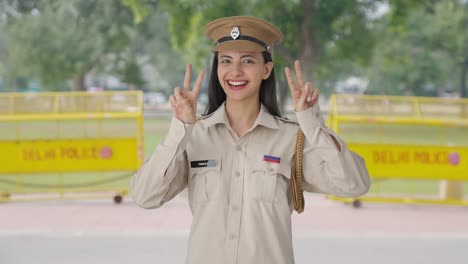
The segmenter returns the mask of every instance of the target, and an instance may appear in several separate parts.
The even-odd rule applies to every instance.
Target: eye
[[[253,64],[256,62],[252,59],[246,59],[242,61],[244,63],[249,64]]]
[[[219,63],[222,64],[230,63],[231,61],[232,60],[225,58],[223,58],[219,60]]]

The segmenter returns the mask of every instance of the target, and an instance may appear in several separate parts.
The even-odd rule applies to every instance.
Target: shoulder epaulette
[[[290,120],[286,117],[280,117],[274,116],[274,118],[275,118],[286,123],[294,124],[299,125],[298,123],[292,120]]]
[[[207,115],[203,115],[197,118],[197,121],[203,120],[213,115],[215,113],[213,112]]]

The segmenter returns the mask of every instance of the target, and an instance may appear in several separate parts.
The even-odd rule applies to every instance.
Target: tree
[[[14,61],[10,53],[10,45],[9,37],[6,33],[6,27],[8,23],[10,17],[18,16],[21,12],[25,12],[29,11],[33,8],[34,4],[34,0],[26,0],[22,1],[16,0],[6,0],[4,1],[0,1],[0,34],[0,57],[0,80],[2,80],[4,85],[4,90],[16,91],[18,83],[24,80],[18,70],[17,64]]]
[[[251,15],[266,19],[279,27],[286,35],[285,42],[274,50],[276,63],[281,72],[277,75],[280,82],[280,99],[283,106],[288,90],[282,71],[283,66],[292,64],[296,58],[302,60],[304,73],[326,94],[333,92],[334,84],[345,75],[352,75],[356,64],[363,65],[370,62],[374,40],[372,29],[373,22],[368,14],[382,1],[344,0],[331,1],[319,0],[302,0],[298,1],[282,0],[254,0],[208,1],[167,0],[162,1],[170,16],[169,27],[174,45],[199,65],[206,64],[207,51],[212,46],[203,35],[203,28],[206,23],[216,18],[234,15]],[[341,71],[346,70],[347,74],[336,74],[337,70]]]
[[[369,92],[380,94],[394,94],[399,95],[403,94],[420,95],[436,95],[444,90],[454,90],[458,85],[458,74],[464,51],[463,35],[467,33],[463,23],[463,7],[461,2],[456,0],[448,1],[434,1],[431,5],[427,4],[419,8],[415,8],[409,11],[405,19],[396,24],[388,17],[383,18],[378,28],[380,41],[375,52],[375,60],[369,71],[370,82]]]
[[[118,66],[125,63],[125,55],[129,54],[128,47],[132,45],[128,34],[134,27],[132,13],[119,2],[78,0],[64,1],[51,0],[38,2],[31,13],[20,13],[9,22],[8,29],[11,45],[12,56],[17,64],[22,66],[22,70],[38,76],[42,83],[49,85],[68,79],[73,79],[72,90],[84,90],[84,77],[91,69],[98,68],[110,71],[118,71]],[[109,65],[114,65],[114,68],[109,69]]]
[[[4,89],[5,90],[9,87],[14,87],[13,83],[12,85],[13,80],[12,75],[11,64],[7,46],[6,45],[6,39],[4,35],[0,35],[0,79],[3,83]],[[1,26],[0,28],[0,33],[1,31]]]
[[[47,0],[26,0],[22,1],[8,0],[8,7],[8,12],[0,12],[0,18],[4,16],[2,32],[0,39],[0,76],[12,76],[20,73],[25,76],[38,77],[48,90],[53,86],[64,90],[63,82],[70,79],[75,80],[75,89],[83,90],[83,77],[88,73],[99,74],[106,73],[118,76],[133,89],[138,88],[163,91],[171,89],[180,81],[185,62],[172,48],[167,28],[168,16],[158,7],[159,0],[124,0],[118,1],[76,0],[69,1]],[[15,67],[15,74],[12,69],[7,73],[2,74],[2,65],[7,62]],[[4,51],[2,56],[2,46]]]
[[[175,86],[179,86],[183,84],[183,76],[185,69],[184,55],[177,52],[173,47],[171,41],[171,36],[168,31],[168,14],[159,8],[146,17],[143,23],[146,25],[146,29],[141,35],[147,37],[146,41],[139,41],[144,45],[142,49],[145,55],[146,61],[153,68],[152,73],[155,79],[151,82],[156,86],[153,90],[157,90],[166,94],[166,95],[170,94]],[[148,33],[145,32],[152,32],[153,36],[148,38]]]

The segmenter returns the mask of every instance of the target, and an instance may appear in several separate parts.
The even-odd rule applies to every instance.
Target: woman
[[[212,264],[230,263],[255,264],[294,263],[291,232],[291,216],[293,205],[290,189],[291,170],[294,163],[294,150],[297,132],[300,126],[305,135],[303,162],[303,187],[305,191],[349,197],[359,196],[367,192],[369,187],[369,178],[363,159],[349,150],[344,142],[332,131],[324,125],[318,106],[318,89],[312,89],[310,82],[304,83],[299,62],[295,62],[296,84],[289,69],[284,69],[294,100],[294,108],[298,124],[281,118],[276,101],[275,76],[271,53],[272,46],[283,41],[283,34],[273,25],[255,17],[228,17],[213,21],[206,26],[205,33],[214,43],[214,57],[209,90],[209,103],[205,116],[196,120],[196,100],[205,73],[201,72],[190,91],[191,66],[187,65],[183,90],[175,88],[170,100],[173,111],[173,116],[168,134],[160,143],[152,156],[132,178],[132,192],[134,201],[140,206],[146,208],[158,208],[188,187],[189,201],[193,216],[187,262],[195,264]]]

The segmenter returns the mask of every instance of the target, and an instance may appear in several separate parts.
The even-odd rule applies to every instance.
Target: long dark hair
[[[219,81],[217,73],[218,61],[218,52],[215,52],[214,55],[209,83],[208,92],[208,104],[205,110],[204,115],[208,115],[212,113],[217,109],[224,103],[226,99],[226,95]],[[276,82],[274,69],[273,67],[271,74],[267,79],[262,81],[260,88],[259,99],[261,103],[265,106],[272,115],[279,117],[281,117],[280,111],[277,103],[276,90]],[[272,58],[270,53],[264,50],[262,53],[264,59],[264,63],[272,62]]]

